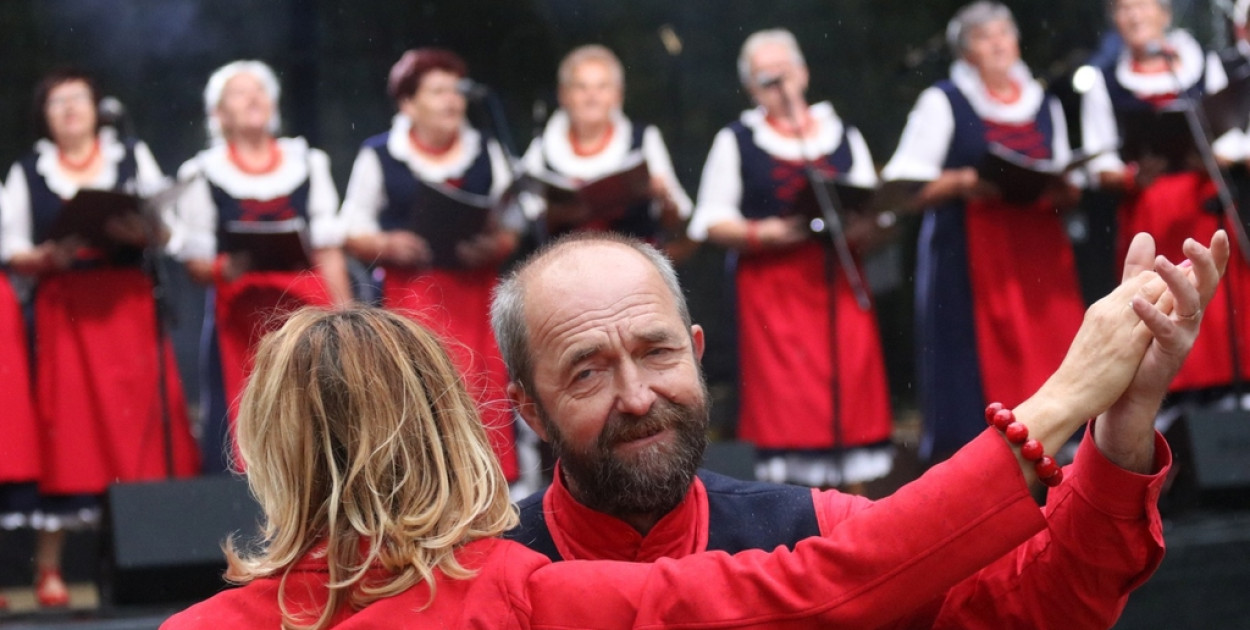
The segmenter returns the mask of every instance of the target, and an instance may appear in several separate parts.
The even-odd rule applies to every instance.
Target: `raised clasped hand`
[[[1207,247],[1190,238],[1182,245],[1186,260],[1176,265],[1162,256],[1154,256],[1154,242],[1148,235],[1138,234],[1133,241],[1125,266],[1125,278],[1151,268],[1158,276],[1149,282],[1145,291],[1131,299],[1130,306],[1150,335],[1150,340],[1127,387],[1095,426],[1095,442],[1106,457],[1123,468],[1145,473],[1153,469],[1154,418],[1171,381],[1179,371],[1196,340],[1204,313],[1225,270],[1230,252],[1229,239],[1222,230],[1213,235]],[[1146,297],[1157,293],[1159,297],[1153,302]]]
[[[1214,235],[1210,249],[1190,240],[1184,249],[1191,262],[1178,266],[1156,256],[1153,239],[1144,233],[1136,236],[1127,253],[1122,282],[1116,289],[1087,309],[1082,325],[1060,367],[1039,391],[1046,399],[1065,406],[1068,416],[1077,421],[1100,414],[1121,398],[1132,384],[1135,392],[1158,392],[1160,397],[1192,345],[1200,319],[1200,310],[1211,299],[1227,258],[1228,238],[1221,232]],[[1149,352],[1149,362],[1139,375],[1139,369]]]

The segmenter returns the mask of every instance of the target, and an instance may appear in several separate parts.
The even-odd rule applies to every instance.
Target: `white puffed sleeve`
[[[1107,88],[1104,74],[1099,70],[1094,76],[1094,81],[1089,90],[1082,96],[1081,109],[1082,149],[1088,153],[1103,152],[1088,163],[1087,170],[1094,175],[1105,172],[1123,171],[1124,165],[1118,153],[1120,141],[1116,119]],[[1096,176],[1092,182],[1098,182]]]
[[[923,90],[909,116],[896,150],[882,172],[882,178],[888,181],[901,180],[932,181],[940,176],[954,132],[954,118],[948,97],[939,88],[931,87]]]
[[[736,138],[730,129],[726,128],[718,132],[714,139],[702,172],[697,201],[687,232],[691,239],[699,242],[706,240],[709,227],[725,221],[743,220],[740,208],[742,195],[741,160]]]
[[[492,174],[492,183],[490,193],[492,199],[498,201],[505,193],[515,180],[511,161],[500,144],[492,139],[487,144],[487,148]],[[524,231],[527,219],[526,214],[521,202],[515,197],[507,201],[500,211],[499,218],[499,224],[502,228],[516,232]]]
[[[329,158],[325,152],[319,149],[311,148],[308,157],[309,179],[309,193],[308,208],[310,223],[309,231],[310,243],[313,248],[329,248],[342,246],[344,239],[344,227],[339,217],[339,197],[331,174]]]
[[[199,260],[211,260],[217,253],[216,233],[217,217],[217,208],[212,199],[210,188],[202,173],[198,159],[193,158],[185,163],[178,169],[178,181],[190,182],[176,204],[175,220],[171,226],[171,237],[166,249],[180,261]]]
[[[0,193],[0,244],[0,261],[8,261],[15,255],[33,249],[32,232],[31,205],[28,185],[21,164],[13,164],[3,189]]]
[[[387,198],[380,160],[374,150],[369,148],[362,148],[356,158],[348,181],[340,214],[347,237],[376,233],[380,231],[378,216],[387,203]]]
[[[660,132],[655,126],[647,126],[643,134],[642,149],[649,173],[654,177],[658,177],[664,183],[669,195],[677,207],[679,214],[682,218],[687,218],[691,215],[693,204],[677,178],[670,156]]]
[[[871,188],[877,186],[878,178],[870,151],[866,143],[858,129],[853,127],[847,127],[845,140],[849,145],[852,156],[852,168],[846,175],[847,183],[866,188]]]

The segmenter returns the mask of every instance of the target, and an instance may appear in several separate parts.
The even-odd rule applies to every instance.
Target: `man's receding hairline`
[[[548,251],[544,252],[520,270],[518,278],[523,294],[532,277],[547,269],[562,258],[582,250],[597,247],[610,247],[623,251],[629,252],[644,262],[646,266],[657,274],[663,276],[653,262],[646,255],[627,243],[609,239],[578,239],[559,243]]]

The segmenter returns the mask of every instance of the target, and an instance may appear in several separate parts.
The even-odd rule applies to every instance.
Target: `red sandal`
[[[36,599],[40,606],[47,608],[67,607],[69,603],[69,593],[60,571],[56,569],[39,569],[35,585],[35,593]]]

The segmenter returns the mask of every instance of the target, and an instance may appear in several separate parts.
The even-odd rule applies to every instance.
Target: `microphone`
[[[490,88],[467,77],[458,80],[456,84],[456,91],[471,100],[479,100],[485,98],[490,92]]]
[[[105,96],[99,102],[97,115],[102,126],[110,126],[116,128],[122,123],[126,115],[126,108],[122,102],[117,98],[112,96]]]
[[[779,73],[759,73],[754,78],[756,86],[761,89],[768,89],[776,87],[779,87],[783,78],[783,75]]]
[[[1174,61],[1177,57],[1177,53],[1171,47],[1167,46],[1165,42],[1157,41],[1153,41],[1146,44],[1142,52],[1144,58],[1162,58],[1169,61]]]

